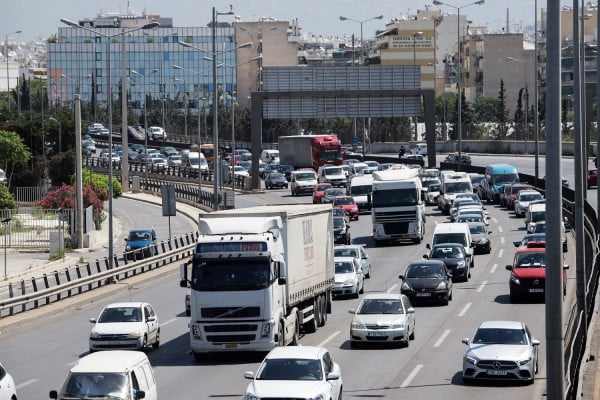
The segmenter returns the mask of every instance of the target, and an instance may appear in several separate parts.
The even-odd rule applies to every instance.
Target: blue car
[[[125,239],[126,243],[126,251],[125,255],[127,259],[139,259],[155,255],[157,251],[155,246],[156,242],[156,232],[151,228],[142,228],[138,229],[134,229],[130,231],[128,237]]]

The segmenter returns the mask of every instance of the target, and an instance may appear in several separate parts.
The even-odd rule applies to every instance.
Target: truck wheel
[[[328,298],[327,294],[324,294],[320,297],[322,297],[322,310],[321,308],[322,314],[322,319],[323,325],[325,325],[327,321],[328,315]]]
[[[290,344],[294,346],[298,346],[299,345],[300,327],[300,315],[298,312],[296,315],[296,320],[294,332],[293,336],[292,341]]]
[[[319,327],[323,326],[322,319],[322,305],[321,296],[316,297],[316,308],[314,312],[316,321],[317,327]]]

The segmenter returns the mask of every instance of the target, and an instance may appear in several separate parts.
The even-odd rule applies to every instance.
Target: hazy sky
[[[6,33],[22,30],[20,34],[10,36],[20,42],[37,39],[42,36],[47,37],[56,33],[58,27],[62,25],[58,19],[64,18],[76,21],[85,18],[94,18],[98,13],[115,12],[125,13],[128,8],[137,12],[145,11],[149,14],[158,14],[164,17],[172,17],[175,26],[205,26],[210,21],[213,6],[220,12],[229,11],[230,5],[242,21],[255,21],[261,17],[272,17],[278,20],[288,20],[297,19],[304,33],[312,32],[317,35],[327,35],[360,34],[360,23],[339,20],[340,15],[360,21],[384,14],[384,20],[369,21],[362,24],[364,37],[372,36],[376,29],[384,29],[384,21],[423,9],[433,1],[403,0],[380,0],[376,1],[360,0],[217,0],[210,2],[199,0],[132,0],[128,2],[121,0],[105,0],[96,2],[91,0],[2,0],[0,16],[0,40],[4,40]],[[491,30],[496,30],[506,25],[506,15],[508,10],[510,30],[517,31],[518,26],[533,25],[535,0],[486,0],[484,5],[471,5],[461,9],[461,15],[466,15],[475,25],[486,26]],[[474,1],[447,0],[448,4],[462,7]],[[456,9],[446,6],[434,6],[430,5],[431,9],[440,9],[448,13],[455,13]],[[546,1],[538,0],[538,9],[546,6]],[[233,21],[233,17],[221,17],[220,19]],[[568,2],[562,1],[561,4],[572,5],[572,1]]]

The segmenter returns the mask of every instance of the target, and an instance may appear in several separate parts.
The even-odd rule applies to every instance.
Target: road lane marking
[[[178,318],[173,318],[171,319],[166,321],[158,325],[161,327],[163,327],[172,323],[176,321],[177,319]]]
[[[395,284],[391,286],[387,291],[387,293],[392,293],[398,286],[398,284]]]
[[[498,230],[501,234],[503,232],[503,228],[500,226],[498,226]]]
[[[341,331],[336,331],[327,338],[324,341],[317,345],[318,347],[322,347],[324,346],[334,338],[341,333],[339,332]]]
[[[452,331],[449,329],[447,329],[440,337],[436,342],[433,347],[436,348],[440,347],[443,342],[450,333]]]
[[[411,382],[423,367],[423,365],[422,364],[418,364],[411,372],[408,377],[404,380],[400,386],[401,388],[405,388],[409,386]]]
[[[38,381],[40,379],[31,379],[29,380],[19,384],[15,385],[15,389],[19,390],[26,386],[27,386],[34,383]]]
[[[498,253],[498,258],[502,258],[503,253],[503,249],[500,249]]]
[[[486,285],[488,281],[483,281],[479,287],[477,288],[476,292],[479,293],[483,290]]]
[[[499,239],[501,240],[501,244],[504,245],[505,241],[505,237],[503,236]]]
[[[498,223],[498,221],[495,217],[493,218],[492,219],[494,223]]]
[[[491,267],[490,273],[494,273],[496,271],[497,265],[498,264],[493,264],[492,269]]]
[[[473,303],[467,303],[464,307],[460,312],[458,315],[459,317],[463,317],[466,313],[472,304]]]

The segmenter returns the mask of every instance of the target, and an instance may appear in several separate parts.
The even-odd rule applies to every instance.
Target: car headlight
[[[131,249],[132,248],[128,245],[125,247],[126,251],[130,251]]]
[[[343,284],[346,285],[353,285],[354,283],[354,279],[348,279],[346,280],[345,280]]]
[[[485,238],[481,238],[476,242],[479,244],[484,244],[488,242],[489,240]]]
[[[143,334],[139,331],[133,331],[135,332],[131,332],[128,334],[128,338],[140,338],[142,335]]]
[[[412,289],[410,285],[405,281],[405,283],[404,281],[401,287],[402,290],[405,290],[412,291]]]
[[[530,356],[526,359],[517,361],[518,365],[520,366],[525,365],[531,362],[532,360],[532,356]]]
[[[518,285],[520,285],[520,281],[519,278],[511,274],[510,281],[515,284]]]
[[[99,338],[100,336],[97,332],[93,331],[90,334],[90,338],[93,339]]]
[[[463,358],[465,362],[475,365],[477,365],[478,359],[473,356],[468,355],[470,354],[465,354],[465,355]]]
[[[405,321],[401,320],[403,321],[393,321],[395,322],[391,324],[391,328],[396,329],[404,329],[405,327]]]
[[[353,207],[351,211],[352,212],[357,212],[358,211],[357,207]]]
[[[456,268],[459,269],[464,269],[466,265],[465,262],[466,261],[459,261],[458,263],[457,261],[457,265]]]
[[[246,400],[259,400],[259,397],[258,397],[251,393],[246,393],[243,399]]]
[[[447,286],[445,282],[441,282],[437,285],[436,290],[443,290],[447,289]]]
[[[324,400],[329,397],[325,394],[322,393],[308,399],[309,400]]]
[[[356,329],[365,329],[365,328],[364,324],[357,320],[353,320],[351,323],[351,328]]]

